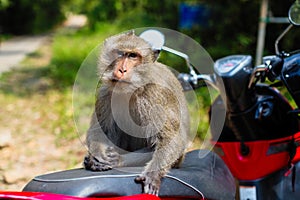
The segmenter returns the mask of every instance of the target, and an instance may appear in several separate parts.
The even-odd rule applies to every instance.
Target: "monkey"
[[[184,158],[187,145],[189,129],[189,116],[187,104],[181,85],[169,67],[157,61],[158,57],[158,52],[152,49],[151,45],[143,39],[134,34],[134,30],[107,38],[103,43],[97,65],[99,72],[100,85],[96,92],[96,100],[95,107],[87,134],[86,141],[88,152],[84,159],[84,165],[85,169],[95,171],[103,171],[119,167],[140,166],[144,166],[143,172],[135,178],[135,181],[142,184],[143,193],[158,195],[162,178],[167,174],[172,167],[178,167]]]

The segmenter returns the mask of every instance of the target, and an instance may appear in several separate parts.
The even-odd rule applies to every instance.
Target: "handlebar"
[[[274,56],[267,56],[263,58],[263,64],[255,67],[253,70],[249,83],[248,88],[250,88],[259,80],[261,80],[263,82],[264,82],[266,77],[272,82],[274,82],[280,75],[283,65],[283,58],[277,55],[272,55]]]
[[[196,76],[190,74],[184,73],[180,73],[177,77],[179,81],[180,81],[184,91],[187,91],[193,89],[199,88],[207,85],[208,84],[218,90],[218,88],[216,84],[216,79],[214,74],[196,74]]]
[[[188,68],[189,68],[189,73],[180,73],[177,78],[181,83],[184,91],[192,90],[198,88],[209,85],[213,87],[218,90],[221,89],[218,87],[216,75],[215,73],[211,74],[200,74],[195,71],[193,66],[190,62],[189,56],[186,54],[163,45],[160,50],[174,54],[184,59]],[[283,67],[284,59],[286,55],[281,54],[281,55],[264,56],[263,60],[263,64],[260,65],[253,68],[251,68],[252,72],[248,85],[249,89],[255,85],[259,80],[263,83],[267,77],[272,83],[276,80],[280,79],[280,75]]]
[[[217,89],[219,89],[218,88],[215,83],[216,83],[214,74],[197,74],[192,65],[190,62],[189,56],[186,54],[173,49],[165,46],[162,46],[161,49],[165,51],[176,55],[184,59],[188,68],[189,68],[189,73],[180,73],[177,78],[181,83],[184,91],[188,91],[189,90],[197,88],[208,85],[205,83],[207,83]]]
[[[269,65],[268,68],[269,70],[267,74],[268,79],[272,82],[276,80],[277,77],[279,77],[283,66],[283,58],[278,56],[267,56],[263,58],[264,62],[265,63]]]

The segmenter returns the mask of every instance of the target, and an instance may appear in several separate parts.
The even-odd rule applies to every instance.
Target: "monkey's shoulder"
[[[158,62],[153,62],[155,63],[150,63],[146,64],[145,68],[147,68],[147,75],[150,81],[157,83],[158,83],[163,86],[167,86],[176,90],[179,89],[181,89],[181,85],[176,76],[175,77],[175,72],[176,72],[173,68],[166,65],[162,63]]]
[[[152,63],[147,63],[145,64],[149,66],[150,69],[152,67],[156,69],[153,71],[158,71],[156,70],[167,73],[171,73],[170,68],[170,67],[160,62],[156,61]]]

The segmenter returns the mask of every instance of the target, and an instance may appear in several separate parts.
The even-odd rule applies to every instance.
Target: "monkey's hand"
[[[108,147],[105,152],[104,154],[98,155],[93,155],[89,153],[89,154],[85,156],[84,161],[84,167],[89,170],[96,171],[106,171],[118,166],[119,166],[120,160],[120,155],[115,151],[113,147]]]
[[[161,177],[159,172],[155,171],[150,171],[152,172],[145,172],[141,175],[135,178],[135,181],[139,183],[142,183],[143,187],[143,192],[148,194],[152,194],[158,196],[160,186],[161,182]]]

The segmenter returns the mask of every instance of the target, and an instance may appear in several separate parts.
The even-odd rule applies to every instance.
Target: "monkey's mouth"
[[[111,78],[111,82],[116,83],[125,83],[130,84],[131,82],[126,80],[113,78],[112,80]]]

